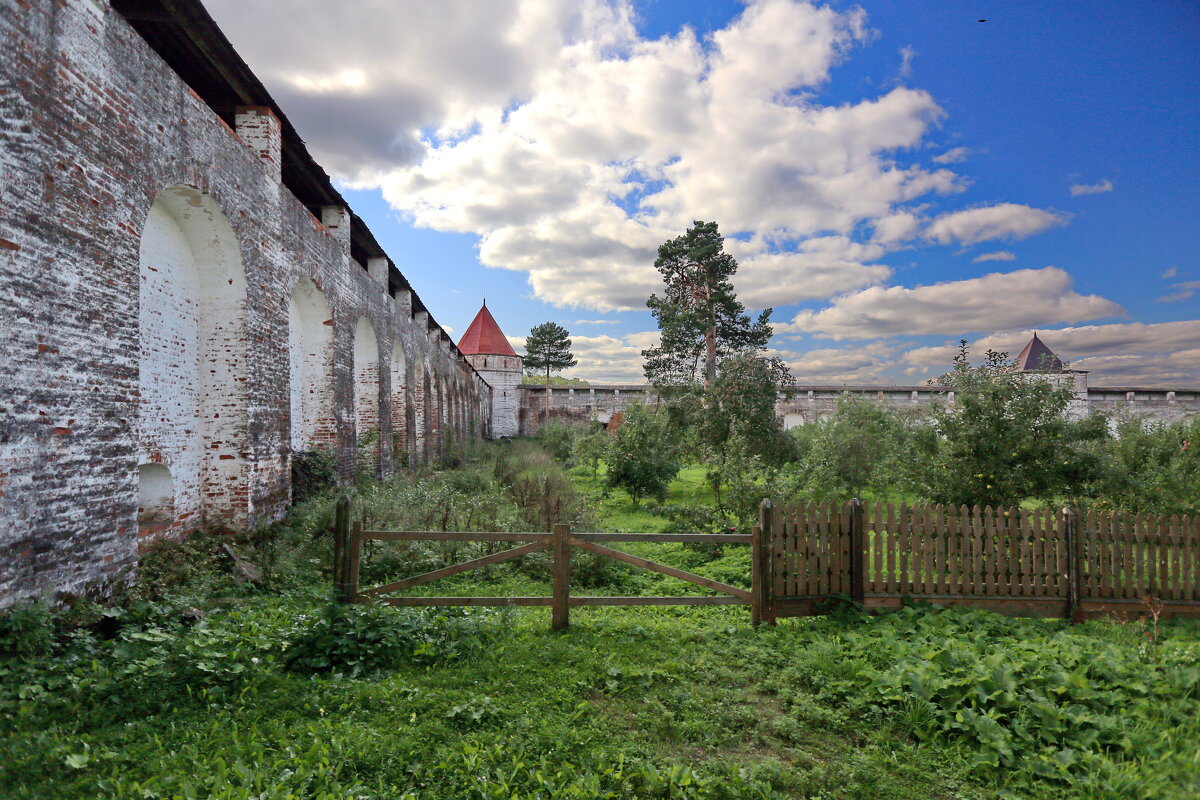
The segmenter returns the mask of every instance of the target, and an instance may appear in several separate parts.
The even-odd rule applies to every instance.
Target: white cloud
[[[855,259],[853,247],[806,240],[852,236],[860,224],[895,215],[895,207],[927,195],[958,192],[966,183],[950,170],[898,163],[895,153],[918,148],[943,113],[927,92],[900,87],[854,104],[820,105],[814,94],[851,48],[869,38],[862,10],[840,11],[797,0],[755,0],[703,43],[689,28],[652,41],[638,37],[631,0],[496,0],[483,6],[464,0],[430,4],[416,0],[381,5],[358,0],[332,5],[300,0],[281,16],[275,4],[212,0],[211,11],[276,96],[323,164],[358,186],[381,186],[389,202],[418,226],[479,235],[483,264],[526,272],[535,296],[558,304],[607,310],[640,308],[659,280],[651,266],[658,243],[681,233],[693,219],[717,219],[727,234],[750,232],[759,245],[738,277],[752,294],[775,279],[786,279],[779,297],[754,300],[773,304],[869,285],[886,277],[888,268]]]
[[[926,229],[924,235],[929,239],[944,244],[956,241],[967,246],[984,241],[1002,238],[1022,239],[1066,222],[1065,217],[1051,212],[1016,203],[1001,203],[995,205],[969,209],[945,214],[934,220]]]
[[[1181,388],[1200,386],[1200,319],[1159,323],[1117,323],[1037,330],[1040,339],[1073,368],[1090,371],[1089,384],[1096,385],[1133,382],[1170,388],[1174,386]],[[938,374],[949,368],[957,348],[957,343],[946,342],[943,346],[914,348],[902,354],[897,361],[908,366],[906,374],[925,376]],[[1015,357],[1035,332],[1027,329],[981,337],[969,344],[973,359],[980,358],[989,349],[1006,352]]]
[[[915,49],[910,46],[905,46],[900,49],[901,61],[896,80],[897,83],[905,81],[912,77],[912,63],[915,57],[916,53]]]
[[[1015,254],[1009,251],[997,251],[988,253],[982,254],[972,259],[972,263],[996,261],[1006,261],[1004,262],[1014,261],[1016,258]]]
[[[1074,184],[1070,186],[1070,196],[1075,197],[1109,192],[1113,191],[1113,184],[1109,179],[1104,179],[1094,184]]]
[[[959,163],[965,161],[971,150],[966,147],[956,147],[932,158],[932,161],[939,164],[950,164]]]
[[[1119,305],[1096,295],[1081,295],[1071,289],[1072,279],[1064,270],[1053,267],[990,274],[976,278],[915,287],[874,287],[836,298],[830,306],[818,311],[800,311],[790,325],[781,326],[781,330],[813,333],[836,340],[873,338],[897,335],[935,334],[958,334],[973,331],[1007,329],[1095,319],[1123,314]]]
[[[597,383],[645,383],[641,350],[652,346],[658,342],[658,331],[646,331],[618,337],[604,335],[592,337],[572,335],[572,351],[578,362],[577,366],[564,372],[565,376],[582,378]]]
[[[890,245],[912,238],[916,233],[922,222],[921,218],[909,211],[901,211],[875,219],[872,224],[874,229],[874,240],[886,245]]]
[[[894,364],[895,347],[889,343],[878,342],[859,347],[816,349],[801,353],[780,353],[788,365],[796,384],[841,384],[892,383],[883,373]]]
[[[1200,291],[1200,281],[1188,281],[1171,284],[1171,288],[1176,291],[1166,295],[1155,298],[1159,302],[1170,303],[1181,302],[1189,299],[1195,295],[1197,291]]]
[[[618,324],[618,320],[598,319],[593,320],[579,319],[574,321],[570,324],[579,325],[611,325]]]
[[[1179,273],[1177,268],[1172,267],[1165,270],[1161,273],[1160,277],[1165,280],[1170,279],[1176,277]]]

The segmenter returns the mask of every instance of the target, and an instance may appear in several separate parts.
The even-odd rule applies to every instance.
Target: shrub
[[[625,489],[636,503],[643,498],[648,497],[663,501],[666,497],[669,484],[679,471],[680,467],[665,414],[658,414],[642,405],[632,405],[625,411],[624,420],[610,444],[608,458],[608,469],[604,479],[606,487]]]
[[[552,421],[544,424],[539,427],[533,438],[556,460],[560,463],[566,465],[571,461],[575,442],[580,433],[579,428],[560,422]]]
[[[292,499],[293,505],[304,501],[320,493],[333,490],[337,483],[337,466],[331,454],[323,450],[315,449],[292,454]]]
[[[286,668],[292,671],[317,673],[334,672],[356,676],[376,672],[406,661],[433,663],[448,661],[472,654],[484,645],[489,636],[484,623],[492,616],[485,612],[470,612],[451,609],[422,610],[403,610],[370,606],[330,604],[316,613],[299,615],[294,628],[287,637],[290,643],[282,658]]]
[[[0,654],[14,654],[27,657],[49,655],[55,644],[55,616],[49,604],[43,601],[20,601],[0,615]]]

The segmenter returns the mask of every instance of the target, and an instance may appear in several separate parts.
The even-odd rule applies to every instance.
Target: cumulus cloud
[[[966,160],[971,150],[966,147],[955,147],[937,156],[933,157],[932,161],[939,164],[950,164],[959,163]]]
[[[598,383],[644,383],[642,350],[658,343],[658,331],[636,332],[620,337],[604,335],[592,337],[572,335],[572,351],[578,362],[577,366],[565,372],[566,376],[579,377]]]
[[[927,92],[902,86],[852,104],[821,105],[815,94],[853,47],[869,38],[864,11],[819,6],[800,0],[752,0],[734,20],[702,41],[688,28],[652,41],[638,35],[631,0],[495,0],[482,6],[469,0],[323,3],[299,0],[281,15],[276,4],[211,0],[209,9],[281,103],[324,166],[358,187],[375,186],[416,226],[478,235],[483,264],[525,272],[536,297],[558,304],[607,310],[640,308],[659,280],[651,268],[658,243],[679,234],[695,219],[717,219],[727,234],[750,233],[757,244],[738,277],[751,293],[782,277],[781,296],[753,301],[773,304],[875,284],[888,275],[869,246],[856,261],[853,248],[821,239],[854,236],[865,222],[886,237],[909,236],[896,209],[923,196],[958,192],[966,182],[948,169],[899,161],[897,153],[918,150],[944,113]]]
[[[873,338],[897,335],[934,334],[954,334],[1089,320],[1123,314],[1121,306],[1096,295],[1082,295],[1072,290],[1072,279],[1066,272],[1055,267],[989,274],[982,277],[915,287],[874,287],[836,298],[830,306],[818,311],[802,310],[784,330],[816,334],[836,340]]]
[[[1075,197],[1109,192],[1113,191],[1113,184],[1109,179],[1104,179],[1094,184],[1074,184],[1069,187],[1071,196]]]
[[[927,227],[924,234],[928,239],[944,244],[955,242],[968,246],[988,240],[1005,238],[1022,239],[1066,222],[1063,216],[1047,211],[1009,202],[993,205],[953,212],[940,216]]]
[[[876,342],[858,347],[815,349],[802,353],[779,353],[790,369],[795,382],[799,384],[841,384],[892,383],[885,376],[885,371],[893,366],[896,349],[891,343]]]
[[[988,253],[982,254],[972,259],[973,263],[996,261],[1014,261],[1016,258],[1015,254],[1009,251],[997,251]]]
[[[1099,385],[1128,381],[1146,385],[1190,387],[1200,386],[1200,319],[1157,323],[1116,323],[1068,327],[1050,330],[1038,329],[1038,336],[1061,358],[1069,362],[1071,368],[1090,370],[1089,383]],[[940,346],[915,348],[901,354],[897,360],[909,375],[937,375],[949,367],[957,349],[957,342],[947,342]],[[1006,352],[1015,357],[1034,334],[1034,329],[984,335],[969,344],[972,354],[980,357],[989,349]]]

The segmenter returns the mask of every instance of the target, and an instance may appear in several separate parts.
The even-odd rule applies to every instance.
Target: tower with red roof
[[[523,375],[523,357],[517,354],[510,344],[488,309],[485,302],[458,343],[458,349],[492,388],[492,436],[497,437],[518,435],[519,386]]]

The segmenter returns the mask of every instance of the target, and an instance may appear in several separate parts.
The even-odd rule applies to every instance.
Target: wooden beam
[[[570,550],[569,531],[567,525],[555,524],[553,534],[552,593],[552,630],[558,631],[566,628],[569,622],[569,598]]]
[[[570,537],[571,544],[598,554],[608,556],[632,565],[647,569],[737,597],[749,603],[752,599],[751,592],[691,573],[580,539],[576,537]]]
[[[400,591],[463,572],[499,563],[548,548],[550,542],[543,540],[482,557],[376,587],[360,592],[362,596],[377,596],[393,591]]]
[[[495,606],[499,607],[510,606],[551,606],[551,597],[386,597],[364,598],[360,596],[359,602],[393,606]]]
[[[749,602],[738,597],[724,596],[681,596],[659,597],[587,596],[570,598],[570,606],[618,606],[683,605],[693,606],[706,605],[745,605]]]
[[[751,535],[743,534],[664,534],[628,533],[577,533],[572,536],[580,540],[592,542],[615,541],[638,542],[681,542],[727,544],[750,544],[752,539]]]
[[[376,531],[362,531],[361,537],[365,539],[395,541],[467,541],[480,542],[503,541],[539,541],[550,542],[551,534],[526,532],[518,533],[492,532],[473,532],[469,533],[449,532]]]

